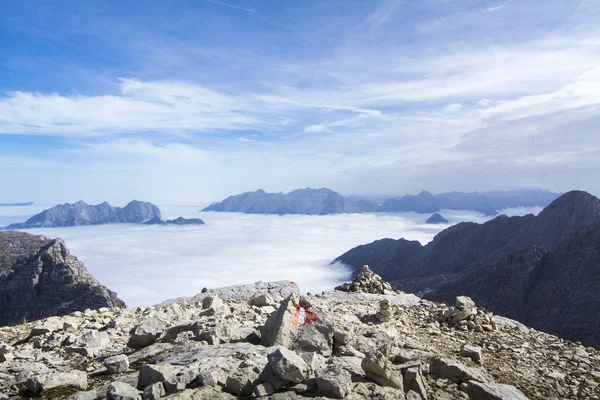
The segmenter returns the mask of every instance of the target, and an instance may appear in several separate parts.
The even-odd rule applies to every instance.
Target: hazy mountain
[[[465,193],[455,192],[434,195],[427,191],[423,191],[416,195],[407,195],[400,197],[389,197],[380,203],[371,201],[370,196],[365,199],[355,195],[345,197],[329,189],[312,189],[308,188],[296,190],[286,194],[282,193],[268,193],[261,189],[253,192],[248,192],[228,197],[224,200],[207,207],[201,211],[218,211],[269,214],[301,214],[318,215],[342,213],[381,212],[401,212],[434,213],[442,209],[472,210],[489,215],[497,214],[499,210],[511,207],[530,207],[537,206],[544,207],[560,195],[542,190],[520,190]]]
[[[374,207],[372,203],[360,200],[356,201],[346,199],[338,193],[326,188],[316,189],[307,188],[295,190],[286,194],[281,193],[268,193],[261,189],[253,192],[249,192],[234,196],[230,196],[224,200],[206,207],[201,211],[220,211],[265,214],[298,214],[319,215],[345,213],[351,213],[373,211]]]
[[[54,315],[62,315],[91,308],[124,306],[123,302],[117,298],[116,294],[98,283],[77,258],[71,255],[61,239],[56,239],[20,232],[0,232],[0,325],[22,322],[24,318],[32,320]]]
[[[204,225],[204,220],[197,218],[192,218],[188,219],[181,217],[175,219],[169,220],[164,221],[157,217],[145,222],[145,224],[150,225]]]
[[[51,227],[62,227],[86,225],[94,225],[110,223],[142,223],[156,217],[161,218],[160,209],[151,203],[138,201],[134,200],[122,208],[118,207],[112,207],[109,203],[105,202],[97,205],[89,205],[82,201],[72,204],[62,204],[43,211],[24,222],[10,225],[4,228],[8,230],[15,229],[25,229]]]
[[[24,202],[20,203],[0,203],[0,206],[29,206],[35,204],[32,202]]]
[[[460,223],[440,232],[426,247],[415,241],[384,239],[352,249],[337,259],[357,269],[366,264],[385,279],[393,282],[396,287],[437,300],[448,300],[457,295],[468,295],[491,310],[527,323],[534,327],[561,334],[568,338],[600,344],[600,337],[581,326],[593,313],[600,314],[600,296],[588,288],[600,285],[600,264],[596,261],[600,247],[600,207],[600,200],[586,192],[572,191],[556,199],[537,216],[509,217],[502,215],[483,224],[471,223]],[[568,309],[568,323],[558,322],[556,314],[563,308]],[[550,305],[562,302],[559,307],[545,314],[539,308],[543,302]],[[564,326],[579,326],[578,331]],[[579,286],[584,290],[575,290]]]

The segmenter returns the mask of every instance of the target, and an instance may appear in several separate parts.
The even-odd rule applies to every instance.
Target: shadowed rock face
[[[295,190],[287,194],[279,193],[268,193],[263,190],[259,190],[229,197],[219,203],[212,204],[201,211],[214,211],[239,212],[261,214],[297,214],[320,215],[343,213],[366,212],[374,210],[374,205],[366,201],[355,201],[347,199],[338,193],[325,188],[319,189],[312,189],[308,188]]]
[[[572,191],[558,198],[537,216],[509,217],[503,215],[483,224],[461,223],[442,231],[426,246],[404,240],[384,239],[352,249],[335,260],[353,266],[357,272],[362,264],[367,264],[384,279],[392,282],[394,287],[438,301],[449,301],[457,295],[468,295],[485,308],[527,324],[532,327],[591,345],[600,345],[599,327],[596,322],[600,311],[600,294],[596,289],[600,283],[600,199],[585,192]]]
[[[426,223],[429,224],[446,224],[449,222],[443,216],[438,213],[436,213],[434,214],[426,220]]]
[[[97,205],[89,205],[82,201],[72,204],[66,204],[58,205],[42,212],[32,217],[23,223],[19,223],[8,225],[5,229],[9,230],[16,229],[24,229],[89,225],[94,225],[112,223],[141,223],[156,218],[161,219],[161,213],[157,206],[151,203],[134,200],[122,208],[118,207],[112,207],[109,203],[105,202]]]
[[[62,240],[19,232],[0,232],[0,325],[18,323],[24,319],[33,320],[55,315],[62,315],[87,309],[97,309],[101,307],[112,307],[125,306],[115,293],[98,283],[77,258],[71,255]]]

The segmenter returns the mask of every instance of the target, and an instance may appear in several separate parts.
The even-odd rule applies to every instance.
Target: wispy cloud
[[[254,10],[238,6],[227,3],[214,0],[206,0],[212,3],[221,5],[236,9],[237,9],[248,12],[252,12],[253,13],[257,11],[255,10]]]

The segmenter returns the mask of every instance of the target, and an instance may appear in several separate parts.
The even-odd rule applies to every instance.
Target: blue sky
[[[600,0],[501,1],[451,0],[398,1],[315,1],[201,0],[195,1],[7,2],[0,11],[0,201],[72,202],[81,199],[90,202],[110,201],[117,205],[134,198],[173,204],[204,204],[234,193],[261,188],[271,191],[327,186],[346,194],[409,193],[427,189],[433,191],[542,187],[561,191],[578,188],[600,194],[597,172],[600,165]]]

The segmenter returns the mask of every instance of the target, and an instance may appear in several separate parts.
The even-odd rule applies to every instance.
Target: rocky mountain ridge
[[[61,239],[51,239],[47,237],[19,232],[0,232],[0,325],[19,323],[25,319],[30,321],[50,316],[67,314],[81,309],[124,306],[123,302],[117,298],[116,294],[98,283],[77,258],[72,256]]]
[[[367,264],[395,287],[436,301],[450,301],[455,295],[466,294],[485,307],[539,329],[593,345],[600,345],[600,338],[594,322],[600,314],[600,300],[592,288],[600,284],[600,262],[597,257],[600,247],[600,200],[586,192],[572,191],[558,198],[536,216],[512,217],[500,216],[483,224],[460,223],[440,232],[426,247],[415,241],[384,239],[352,249],[335,260],[356,267]]]
[[[357,292],[328,292],[315,296],[300,296],[297,285],[290,282],[270,282],[207,291],[184,302],[171,301],[168,305],[132,308],[102,308],[0,329],[0,390],[6,398],[19,399],[26,397],[76,399],[243,399],[247,398],[292,399],[310,398],[443,400],[458,399],[488,400],[553,399],[600,399],[600,352],[525,327],[515,322],[483,312],[468,298],[457,299],[455,307],[423,301],[415,296],[396,292],[377,294]],[[389,312],[389,318],[380,320],[381,306]],[[485,329],[468,329],[479,320]],[[364,281],[357,288],[377,286]],[[375,279],[371,273],[364,279]]]
[[[409,195],[387,198],[380,204],[353,196],[345,197],[338,193],[326,188],[318,189],[297,189],[287,194],[281,193],[268,193],[261,189],[253,192],[248,192],[228,197],[222,201],[206,207],[201,211],[218,211],[269,214],[301,214],[318,215],[344,213],[379,212],[402,212],[435,213],[442,209],[469,210],[480,212],[486,215],[498,215],[498,210],[514,207],[523,207],[546,206],[560,195],[543,190],[517,190],[464,193],[460,192],[443,193],[434,195],[427,191],[423,191],[417,195]]]
[[[187,219],[180,217],[174,220],[163,221],[159,208],[152,203],[133,200],[124,207],[112,207],[107,201],[97,205],[89,205],[82,201],[71,204],[67,203],[55,206],[31,217],[26,222],[12,224],[0,229],[9,230],[63,227],[117,223],[139,223],[165,225],[180,225],[203,224],[202,219]]]

